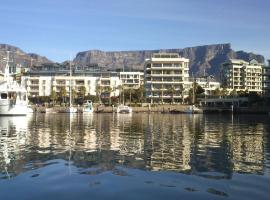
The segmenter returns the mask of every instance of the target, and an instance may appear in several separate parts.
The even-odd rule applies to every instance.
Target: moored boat
[[[183,109],[182,113],[193,114],[198,114],[203,113],[203,110],[199,108],[194,105],[193,105],[191,106],[190,106],[184,110]]]
[[[89,100],[87,100],[83,105],[83,111],[82,109],[83,113],[93,113],[93,106],[91,101]]]
[[[9,56],[8,54],[6,63],[5,72],[6,73],[2,74],[4,77],[2,81],[0,81],[0,115],[27,115],[28,111],[28,105],[27,92],[25,88],[15,81],[9,72]]]
[[[132,113],[132,108],[131,108],[128,106],[121,104],[123,105],[119,105],[117,108],[116,112],[119,113]]]

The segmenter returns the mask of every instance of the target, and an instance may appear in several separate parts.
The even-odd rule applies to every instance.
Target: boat
[[[131,108],[128,106],[122,104],[118,106],[116,112],[119,113],[132,113],[132,108]]]
[[[52,108],[47,107],[49,108],[45,108],[45,113],[56,113],[58,112],[54,109],[56,108],[50,107]]]
[[[122,93],[123,97],[123,101],[122,104],[119,105],[116,110],[117,113],[132,113],[132,108],[128,107],[130,106],[125,105],[124,98],[125,100],[124,94],[124,90]]]
[[[93,106],[91,101],[89,100],[87,100],[83,105],[83,111],[82,109],[83,113],[93,113]]]
[[[17,82],[14,79],[9,72],[9,51],[7,54],[6,65],[4,74],[1,74],[5,77],[0,81],[0,115],[14,116],[18,115],[27,115],[28,111],[28,103],[27,92],[25,88]]]
[[[27,113],[34,113],[34,111],[32,107],[31,106],[27,106]]]
[[[190,106],[182,111],[181,110],[182,113],[193,114],[198,114],[203,113],[203,110],[199,108],[194,105],[193,105],[191,106]]]
[[[65,111],[67,113],[77,113],[77,111],[78,111],[76,107],[72,106],[68,107]]]

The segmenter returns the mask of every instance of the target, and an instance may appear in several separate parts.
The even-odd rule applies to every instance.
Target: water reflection
[[[269,130],[268,118],[263,116],[253,116],[189,115],[143,114],[124,115],[102,114],[87,115],[43,114],[39,114],[28,117],[0,117],[0,170],[5,178],[19,174],[25,171],[51,164],[50,160],[59,159],[65,160],[80,168],[86,168],[80,172],[86,174],[98,174],[110,170],[118,174],[126,175],[124,172],[117,170],[117,166],[122,166],[139,169],[155,171],[173,171],[196,175],[208,178],[221,179],[230,179],[235,172],[257,174],[262,175],[269,172]]]

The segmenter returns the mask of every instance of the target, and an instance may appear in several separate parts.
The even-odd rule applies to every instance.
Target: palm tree
[[[67,96],[67,92],[65,87],[61,87],[60,92],[60,97],[62,100],[62,102],[65,102],[66,96]]]
[[[97,95],[99,100],[99,104],[101,104],[101,96],[102,88],[99,84],[98,86],[97,84],[96,88],[95,92],[96,90],[96,95]]]
[[[53,102],[53,106],[54,105],[57,98],[57,94],[56,91],[52,90],[50,97],[50,98]]]
[[[174,96],[176,93],[175,87],[173,85],[172,87],[168,89],[168,93],[170,94],[171,98],[171,103],[174,103]]]
[[[138,91],[140,95],[140,98],[141,104],[144,100],[144,96],[145,90],[144,85],[140,85],[140,88],[139,86]]]
[[[109,103],[111,106],[111,94],[113,90],[114,89],[110,86],[111,87],[107,88],[107,91],[109,95]]]
[[[134,92],[134,89],[130,88],[129,91],[129,101],[131,104],[132,100],[132,96]]]

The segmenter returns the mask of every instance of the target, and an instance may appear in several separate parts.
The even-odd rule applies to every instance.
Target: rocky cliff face
[[[12,64],[15,65],[19,65],[27,67],[28,65],[28,68],[31,64],[31,59],[32,61],[32,65],[37,65],[45,63],[49,63],[53,62],[49,60],[45,57],[43,57],[37,54],[31,53],[26,53],[17,47],[11,45],[5,44],[0,44],[0,69],[2,72],[6,64],[6,62],[2,61],[4,60],[2,59],[7,57],[7,51],[11,52],[10,53],[10,61],[12,61]]]
[[[225,61],[230,58],[241,59],[248,61],[252,59],[255,59],[264,64],[264,56],[258,55],[251,53],[247,53],[243,51],[236,51],[232,50],[230,44],[216,44],[214,45],[209,45],[194,47],[190,47],[182,49],[168,49],[156,50],[134,51],[122,51],[106,52],[98,50],[92,50],[83,52],[79,52],[74,60],[77,63],[82,65],[93,64],[97,64],[103,67],[111,70],[120,69],[124,68],[130,70],[143,70],[144,66],[144,62],[146,58],[150,58],[152,53],[163,52],[167,52],[178,53],[182,56],[190,59],[190,74],[199,75],[205,74],[213,75],[217,78],[219,78],[219,72],[221,64]]]

